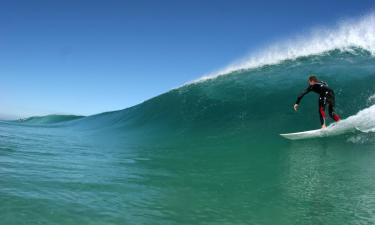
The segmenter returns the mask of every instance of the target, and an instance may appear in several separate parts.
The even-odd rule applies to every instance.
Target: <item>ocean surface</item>
[[[23,121],[0,121],[0,224],[8,225],[37,224],[117,224],[156,225],[227,224],[282,225],[327,224],[334,225],[375,224],[375,58],[371,49],[359,46],[330,49],[262,65],[240,68],[190,83],[127,109],[87,117],[59,116],[36,117]],[[290,141],[282,138],[278,134],[319,128],[318,97],[312,92],[302,100],[299,112],[294,112],[292,107],[298,94],[307,86],[307,75],[315,73],[320,79],[325,81],[335,90],[337,112],[343,119],[324,137],[298,141]]]

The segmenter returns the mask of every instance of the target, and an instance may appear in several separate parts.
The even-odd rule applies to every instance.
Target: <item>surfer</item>
[[[294,110],[297,111],[299,106],[300,102],[305,95],[311,91],[315,92],[320,95],[319,96],[319,110],[320,120],[322,127],[322,128],[326,128],[325,119],[326,121],[325,108],[325,107],[328,103],[328,108],[330,117],[337,122],[341,119],[340,118],[335,112],[335,97],[334,93],[332,89],[328,87],[327,83],[318,80],[316,76],[312,75],[308,78],[309,85],[298,97],[294,106]]]

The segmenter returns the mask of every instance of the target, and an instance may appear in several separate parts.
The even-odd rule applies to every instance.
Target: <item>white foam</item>
[[[375,105],[360,111],[355,115],[351,116],[346,119],[340,121],[340,122],[332,124],[325,129],[314,130],[310,131],[302,132],[298,133],[282,134],[280,135],[288,139],[294,140],[305,139],[318,138],[322,137],[335,136],[344,134],[353,133],[356,131],[359,131],[363,133],[375,132]],[[349,140],[351,141],[357,141],[355,136]]]
[[[327,135],[330,136],[340,135],[345,133],[352,132],[356,130],[366,133],[373,132],[375,132],[375,105],[373,105],[369,107],[360,111],[355,115],[349,117],[337,123],[333,124],[328,127],[327,128]]]
[[[320,54],[334,49],[349,50],[354,47],[357,47],[368,50],[371,54],[375,55],[375,12],[355,20],[348,20],[338,23],[334,28],[325,28],[313,29],[309,34],[293,38],[289,40],[276,43],[265,49],[236,62],[220,70],[204,76],[192,82],[198,82],[224,75],[235,71],[259,67],[265,65],[276,64],[284,60],[292,60],[300,57]]]

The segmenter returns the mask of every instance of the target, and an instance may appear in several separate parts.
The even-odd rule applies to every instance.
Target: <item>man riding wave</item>
[[[322,128],[326,128],[326,122],[325,124],[326,119],[325,110],[326,105],[328,104],[328,108],[329,114],[330,117],[337,122],[340,120],[340,116],[336,114],[335,109],[335,97],[334,93],[332,89],[328,87],[327,83],[318,80],[316,76],[312,75],[308,78],[309,85],[298,97],[294,106],[294,110],[297,111],[299,106],[300,102],[305,95],[312,91],[318,94],[319,94],[319,110],[320,120]]]

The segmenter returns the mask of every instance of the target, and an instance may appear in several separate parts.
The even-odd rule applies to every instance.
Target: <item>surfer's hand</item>
[[[297,111],[298,110],[298,106],[300,105],[296,104],[294,106],[294,110]]]

